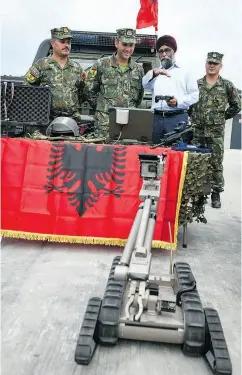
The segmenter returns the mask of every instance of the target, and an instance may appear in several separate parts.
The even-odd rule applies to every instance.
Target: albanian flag
[[[123,246],[126,242],[140,203],[139,194],[142,184],[140,173],[139,153],[153,153],[161,155],[163,151],[167,151],[167,158],[165,172],[161,180],[161,194],[154,236],[153,247],[170,248],[169,221],[172,229],[172,248],[176,249],[179,211],[186,166],[187,154],[163,148],[152,149],[148,146],[101,145],[64,142],[52,142],[48,141],[11,138],[2,138],[1,143],[1,235],[8,237],[65,242],[71,242],[114,245]]]
[[[158,0],[140,0],[140,9],[137,16],[136,23],[136,29],[140,29],[145,28],[152,26],[154,26],[154,27],[157,32],[158,28]]]

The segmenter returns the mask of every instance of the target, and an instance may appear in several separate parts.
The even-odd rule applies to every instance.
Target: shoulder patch
[[[39,78],[40,74],[38,69],[34,66],[32,68],[31,66],[30,72],[35,78]]]
[[[30,70],[25,76],[25,78],[27,81],[28,82],[34,82],[36,78],[35,77]]]
[[[40,68],[39,68],[35,65],[33,65],[33,67],[32,65],[26,74],[25,77],[26,81],[30,83],[34,83],[41,77],[41,73],[39,69],[42,69]]]
[[[92,67],[89,71],[89,74],[92,79],[95,78],[96,74],[97,74],[97,70],[96,67]]]
[[[81,77],[84,81],[85,79],[86,81],[87,75],[85,71],[82,71],[81,76]]]

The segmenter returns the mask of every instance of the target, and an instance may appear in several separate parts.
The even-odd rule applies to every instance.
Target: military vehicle
[[[72,35],[73,37],[70,58],[78,62],[81,66],[81,67],[87,71],[96,61],[102,57],[109,56],[115,51],[114,42],[117,33],[105,32],[96,32],[72,31]],[[138,63],[143,66],[145,73],[150,69],[159,65],[156,55],[156,44],[157,36],[155,35],[138,34],[135,49],[132,57]],[[40,45],[34,58],[33,63],[37,62],[41,58],[48,56],[51,52],[50,39],[45,39]],[[151,108],[151,92],[145,91],[144,99],[141,105],[142,108]],[[92,114],[87,102],[83,104],[83,114]]]
[[[105,32],[72,31],[72,35],[73,37],[70,58],[80,63],[80,65],[87,71],[100,57],[109,56],[115,51],[114,42],[117,33]],[[152,68],[158,66],[158,61],[156,55],[156,45],[157,35],[137,34],[137,41],[133,55],[134,60],[143,66],[145,72]],[[13,103],[14,97],[17,92],[14,88],[22,84],[24,80],[24,76],[18,77],[17,76],[5,76],[1,76],[1,87],[3,94],[3,99],[1,105],[1,120],[9,119],[9,112],[13,111]],[[31,65],[40,59],[49,56],[51,53],[51,48],[50,39],[46,39],[40,44],[33,60],[26,69],[26,72]],[[149,91],[145,91],[144,98],[140,106],[147,109],[151,108],[151,94]],[[94,116],[94,110],[90,108],[89,103],[84,102],[81,109],[83,115]],[[18,121],[18,125],[13,125],[15,128],[15,134],[17,135],[23,133],[23,128]],[[10,102],[11,104],[11,110],[7,113],[6,109],[10,108]],[[32,120],[30,120],[32,125],[31,129],[35,128]],[[26,98],[27,106],[29,106],[29,100]],[[19,110],[20,103],[18,103],[17,113]],[[3,84],[8,85],[9,92],[7,92],[7,87]],[[22,101],[18,96],[18,101]],[[34,102],[38,102],[37,98]]]

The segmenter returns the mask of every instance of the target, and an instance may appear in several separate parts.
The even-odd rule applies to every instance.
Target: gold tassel
[[[124,247],[127,241],[128,240],[116,238],[87,237],[75,236],[67,236],[48,234],[44,234],[25,232],[19,231],[5,230],[1,230],[0,233],[3,237],[11,238],[15,238],[27,240],[34,240],[64,243],[77,243],[82,244],[103,245]],[[163,241],[153,240],[152,245],[153,248],[166,249],[170,250],[171,244]],[[176,245],[174,242],[172,245],[172,250],[176,250]]]
[[[175,247],[176,249],[177,247],[177,239],[178,233],[180,208],[182,197],[183,190],[187,167],[188,159],[188,155],[189,157],[188,151],[184,151],[186,152],[183,152],[183,161],[181,174],[179,186],[177,203],[176,210],[176,215],[174,229]]]

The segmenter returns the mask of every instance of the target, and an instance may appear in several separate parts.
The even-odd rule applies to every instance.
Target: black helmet
[[[78,136],[80,135],[79,128],[76,121],[74,119],[67,117],[56,117],[51,123],[48,127],[46,131],[46,135],[48,136],[52,135],[71,135]]]

